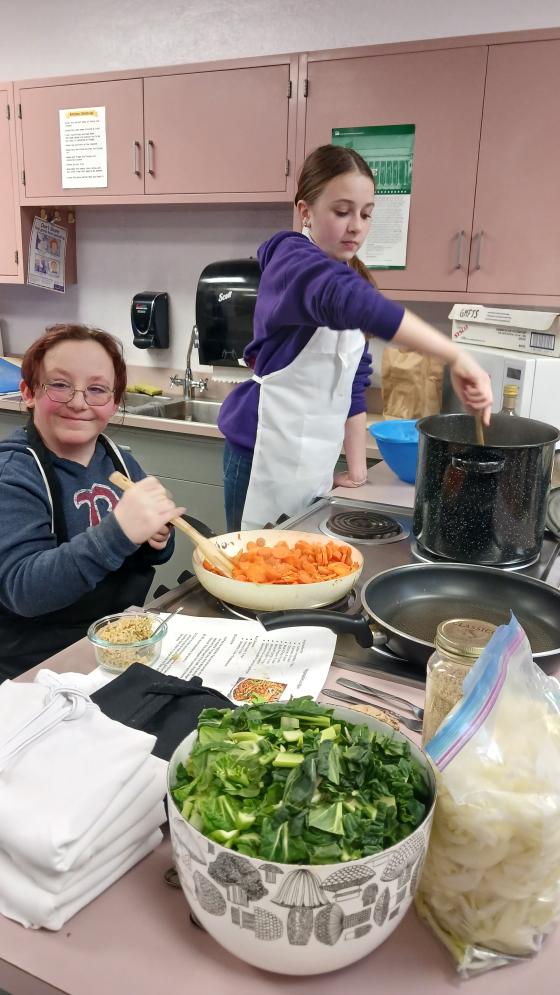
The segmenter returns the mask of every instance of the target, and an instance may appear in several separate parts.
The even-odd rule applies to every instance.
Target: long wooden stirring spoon
[[[475,413],[474,417],[475,421],[476,442],[484,447],[485,443],[482,420],[482,415],[479,413]]]
[[[233,564],[230,558],[186,521],[181,518],[175,518],[170,521],[176,528],[186,534],[199,549],[204,557],[213,565],[222,572],[231,578],[233,571]],[[118,471],[114,471],[108,479],[122,490],[127,490],[134,486],[134,482]]]

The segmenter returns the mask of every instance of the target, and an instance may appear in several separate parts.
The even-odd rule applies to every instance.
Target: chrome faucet
[[[208,383],[208,378],[195,380],[192,375],[191,360],[192,351],[194,346],[198,347],[199,342],[198,337],[198,330],[196,325],[194,325],[192,331],[187,352],[185,373],[184,377],[170,376],[170,384],[174,386],[182,386],[184,399],[193,399],[196,397],[195,390],[203,391],[207,389]]]

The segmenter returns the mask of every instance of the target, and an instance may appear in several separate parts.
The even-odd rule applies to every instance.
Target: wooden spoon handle
[[[476,440],[479,445],[485,446],[485,442],[482,421],[482,417],[479,413],[474,415],[475,421]]]
[[[182,518],[175,518],[170,521],[176,528],[188,536],[200,550],[205,558],[228,576],[232,576],[233,566],[230,558],[220,550],[208,539]],[[109,480],[124,491],[134,486],[134,482],[117,470],[110,475]]]

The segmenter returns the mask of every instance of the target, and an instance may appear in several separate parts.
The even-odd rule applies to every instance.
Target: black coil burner
[[[319,528],[323,533],[339,539],[344,539],[351,543],[375,545],[398,541],[407,537],[409,533],[396,519],[378,512],[360,509],[349,509],[336,512],[322,522]]]
[[[419,541],[413,540],[410,546],[412,556],[417,560],[428,563],[454,563],[462,561],[454,561],[444,557],[439,556],[425,549]],[[537,555],[521,563],[513,565],[493,564],[491,565],[497,569],[501,569],[507,572],[512,572],[526,569],[531,566],[539,560],[539,553]]]

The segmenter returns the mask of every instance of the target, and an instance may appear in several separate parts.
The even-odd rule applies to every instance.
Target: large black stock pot
[[[543,540],[546,512],[555,448],[560,433],[553,426],[526,418],[494,415],[490,426],[484,429],[485,446],[476,443],[474,418],[465,414],[448,414],[427,417],[418,422],[419,444],[413,524],[413,531],[419,544],[429,555],[450,561],[490,566],[513,567],[529,562],[538,556]]]

